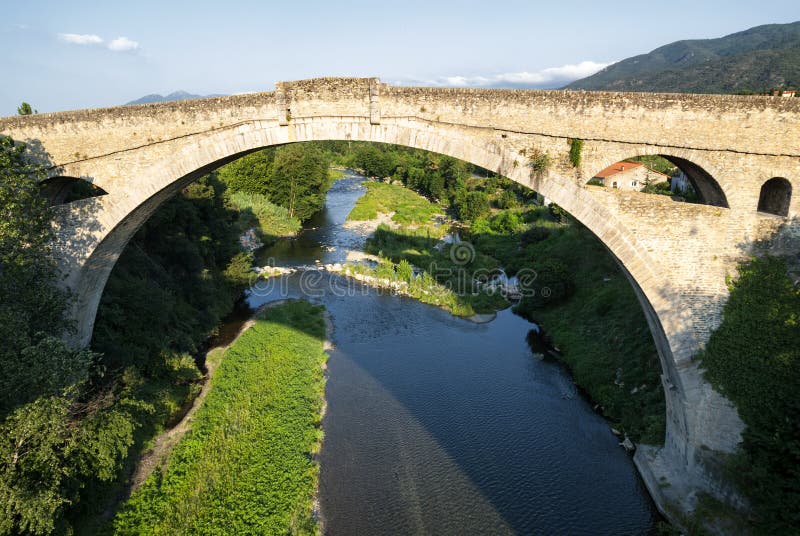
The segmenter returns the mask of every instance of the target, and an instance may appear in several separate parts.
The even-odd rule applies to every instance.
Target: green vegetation
[[[658,92],[719,93],[762,93],[771,88],[784,87],[797,88],[800,84],[800,21],[787,24],[773,24],[756,27],[716,39],[678,41],[658,48],[648,53],[623,60],[591,76],[571,83],[565,88],[597,90]]]
[[[429,272],[423,271],[415,278],[412,265],[403,258],[398,264],[386,259],[382,259],[374,268],[363,264],[349,264],[344,267],[346,275],[356,274],[370,278],[370,283],[384,288],[390,288],[396,291],[414,298],[424,303],[443,308],[455,316],[469,317],[479,313],[490,313],[508,305],[499,295],[487,293],[481,293],[474,288],[475,294],[466,296],[455,287],[450,279],[440,283]]]
[[[30,104],[26,102],[22,102],[20,106],[17,109],[18,116],[19,115],[31,115],[39,112],[33,110],[33,109]]]
[[[324,206],[325,195],[332,182],[329,166],[330,162],[328,155],[314,144],[289,144],[275,149],[271,148],[258,151],[245,156],[219,169],[217,173],[220,179],[233,192],[264,195],[271,202],[287,209],[290,217],[304,222]]]
[[[348,216],[348,220],[362,221],[376,219],[379,213],[388,214],[393,213],[392,220],[400,224],[419,226],[430,225],[434,216],[441,213],[441,209],[435,204],[418,194],[408,189],[398,185],[376,182],[367,182],[367,193],[360,198]]]
[[[531,171],[532,175],[537,178],[541,178],[549,169],[552,163],[552,160],[550,156],[547,152],[537,149],[533,149],[529,154]]]
[[[644,165],[648,168],[658,172],[662,173],[671,177],[678,173],[679,169],[669,160],[659,155],[643,155],[624,160],[630,162],[640,163]]]
[[[52,237],[51,216],[36,181],[46,176],[44,165],[31,164],[25,145],[16,145],[10,138],[0,137],[0,294],[4,298],[0,302],[0,360],[3,368],[0,383],[0,534],[44,534],[69,530],[63,513],[78,498],[91,478],[106,482],[114,477],[118,457],[131,445],[134,428],[128,417],[142,410],[136,401],[122,398],[112,405],[115,394],[106,390],[100,356],[89,350],[70,350],[60,338],[70,327],[64,316],[68,296],[55,286],[59,276],[48,248]]]
[[[239,191],[228,194],[229,203],[239,212],[239,220],[245,229],[254,226],[258,228],[264,242],[268,244],[273,242],[280,237],[292,236],[300,230],[302,224],[298,219],[291,216],[288,209],[270,202],[266,196],[262,194]]]
[[[741,417],[747,426],[740,451],[731,462],[731,473],[752,502],[759,533],[786,534],[800,532],[800,427],[800,397],[800,288],[793,284],[785,260],[769,257],[754,259],[740,267],[738,279],[730,283],[730,298],[724,309],[722,323],[712,335],[705,349],[699,356],[709,381],[735,404]]]
[[[272,164],[272,174],[268,182],[270,200],[279,205],[286,207],[290,215],[304,221],[323,208],[325,201],[325,195],[330,186],[329,163],[322,152],[313,146],[307,147],[297,144],[292,144],[279,148],[275,153],[275,158]]]
[[[469,191],[463,196],[463,200],[458,207],[458,215],[461,220],[466,222],[473,221],[489,213],[490,209],[490,200],[488,195],[482,191]]]
[[[329,168],[329,178],[331,182],[342,179],[348,177],[344,170],[339,169],[335,168]]]
[[[396,266],[402,266],[406,263],[421,269],[420,275],[411,281],[411,295],[427,303],[440,306],[459,316],[471,316],[476,313],[490,313],[508,307],[508,303],[499,293],[480,287],[480,280],[484,281],[499,268],[497,261],[489,256],[475,253],[469,244],[449,244],[442,248],[438,239],[424,229],[393,229],[381,224],[366,244],[367,252],[377,255],[385,260],[375,268],[377,277],[393,281],[405,279],[392,274]]]
[[[322,367],[327,357],[323,351],[325,332],[322,308],[301,300],[268,309],[259,316],[255,325],[243,333],[226,352],[212,380],[211,391],[195,417],[192,429],[174,449],[165,473],[153,474],[131,498],[114,520],[116,534],[313,534],[318,532],[312,513],[312,500],[317,481],[318,465],[312,458],[321,444],[322,432],[320,428],[324,377]]]
[[[578,168],[580,167],[582,156],[582,151],[584,142],[580,139],[570,139],[569,142],[570,146],[570,150],[569,155],[570,161],[573,167]]]

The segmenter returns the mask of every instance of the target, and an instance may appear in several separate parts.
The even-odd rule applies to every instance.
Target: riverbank
[[[322,440],[321,420],[324,406],[324,376],[326,325],[323,308],[304,301],[292,301],[258,311],[253,325],[225,350],[216,372],[210,379],[210,392],[195,414],[190,431],[176,445],[164,470],[154,472],[123,507],[114,521],[114,530],[120,534],[138,534],[142,532],[191,533],[285,533],[291,531],[318,533],[314,513],[315,492],[318,478],[318,464],[313,460]]]
[[[517,313],[542,327],[562,351],[557,358],[568,366],[577,384],[588,394],[613,427],[636,442],[660,445],[664,436],[665,403],[659,375],[660,365],[650,331],[632,288],[617,264],[592,234],[558,208],[521,204],[512,185],[497,190],[496,180],[472,178],[468,187],[469,192],[486,192],[495,207],[470,222],[451,222],[448,226],[436,225],[446,209],[398,184],[370,182],[365,196],[359,199],[347,220],[351,226],[356,219],[361,227],[370,233],[365,250],[382,260],[370,266],[349,268],[368,284],[399,291],[463,317],[494,313],[511,303],[480,285],[501,274],[511,277],[520,273],[526,296],[514,306]],[[460,242],[439,239],[453,223],[459,223]],[[410,264],[415,275],[412,281],[400,267],[403,262]]]

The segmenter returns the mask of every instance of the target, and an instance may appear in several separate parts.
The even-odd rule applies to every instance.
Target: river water
[[[608,425],[579,394],[567,373],[556,364],[536,359],[525,341],[532,324],[505,310],[491,323],[475,324],[414,300],[367,288],[326,272],[307,271],[257,283],[247,294],[250,307],[286,297],[304,297],[325,305],[333,320],[333,349],[330,353],[319,491],[324,531],[331,535],[428,534],[648,534],[659,518],[628,454],[618,444]],[[260,253],[261,265],[291,266],[341,262],[363,247],[364,235],[342,226],[356,199],[364,194],[363,177],[351,175],[336,182],[327,195],[326,209],[311,220],[298,238],[282,241]]]

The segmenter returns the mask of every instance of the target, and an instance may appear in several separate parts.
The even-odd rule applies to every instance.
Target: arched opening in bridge
[[[106,195],[106,191],[95,185],[85,178],[80,178],[64,176],[56,176],[43,180],[40,184],[40,189],[41,193],[48,201],[51,206],[65,204],[84,199]]]
[[[761,187],[757,210],[761,212],[785,217],[788,216],[792,192],[792,185],[787,179],[780,177],[775,177],[766,181]]]
[[[641,292],[629,284],[627,275],[592,234],[562,210],[535,205],[536,193],[494,172],[433,153],[369,143],[347,165],[359,167],[377,180],[367,182],[373,188],[382,188],[393,197],[388,204],[375,208],[386,222],[367,252],[380,258],[384,278],[399,276],[402,260],[410,260],[430,277],[435,275],[429,265],[459,268],[461,259],[436,231],[437,218],[447,211],[438,204],[446,199],[452,214],[464,220],[459,229],[462,242],[471,243],[462,250],[483,268],[503,267],[511,279],[519,275],[534,257],[546,260],[537,266],[537,291],[546,299],[525,304],[527,316],[541,316],[544,328],[565,329],[554,324],[571,299],[592,299],[586,308],[574,307],[569,310],[570,319],[591,310],[592,319],[584,317],[583,331],[590,334],[568,351],[591,353],[587,348],[606,348],[580,367],[595,393],[603,393],[602,382],[614,396],[599,400],[608,415],[638,419],[639,438],[655,433],[648,441],[657,442],[663,432],[663,392],[657,375],[660,368],[647,323],[654,314],[645,319],[637,303]],[[130,240],[111,276],[100,309],[95,341],[101,340],[110,369],[142,368],[142,375],[158,375],[164,368],[188,375],[188,355],[224,305],[222,279],[246,276],[249,262],[246,255],[222,244],[237,239],[229,225],[238,225],[241,214],[259,217],[261,210],[254,202],[261,180],[269,198],[275,168],[287,164],[275,155],[302,143],[255,152],[207,175],[180,177],[169,189],[154,196],[130,221],[142,225],[139,233]],[[486,473],[460,453],[454,437],[445,434],[410,389],[393,397],[415,411],[422,425],[476,481],[485,481]],[[325,223],[314,221],[307,233],[295,240],[278,241],[305,265],[324,265],[341,244],[325,242],[327,235],[314,235],[319,243],[309,247],[309,237]],[[365,338],[402,328],[400,320],[390,326],[363,322],[338,325],[363,330]],[[358,143],[319,142],[320,150],[334,152],[362,149]],[[437,346],[452,352],[466,351],[454,330],[448,347],[446,338],[436,338]],[[578,396],[567,380],[553,398],[564,401]],[[643,403],[659,403],[660,416],[640,419]],[[470,326],[468,340],[475,343],[490,328]],[[624,363],[630,356],[618,350],[629,346],[636,349],[636,365]],[[377,391],[392,379],[378,372],[374,376]],[[221,197],[240,204],[238,216],[222,203]],[[163,355],[157,346],[167,340],[176,345]],[[270,207],[267,217],[285,218],[284,213]],[[344,193],[364,181],[345,181]],[[611,449],[621,450],[606,428]],[[134,346],[124,341],[128,333],[138,340]],[[233,189],[248,195],[232,201]],[[201,173],[233,159],[226,157]],[[269,242],[282,233],[266,232]],[[521,322],[507,311],[499,313]],[[559,302],[550,310],[547,301]],[[346,321],[341,312],[335,322]],[[252,221],[236,231],[246,231]],[[401,308],[391,313],[403,316]],[[492,499],[494,490],[484,491]],[[506,503],[499,508],[512,511]],[[631,320],[633,310],[640,316]]]
[[[670,196],[673,200],[685,202],[713,205],[727,208],[728,204],[725,194],[717,181],[698,164],[676,156],[659,154],[638,156],[614,163],[599,171],[588,181],[589,185],[600,186],[613,190],[633,191]]]

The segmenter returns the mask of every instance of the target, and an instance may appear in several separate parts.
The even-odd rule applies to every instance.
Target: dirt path
[[[211,379],[220,361],[206,361],[207,370],[200,393],[193,399],[191,407],[179,422],[156,437],[153,447],[142,455],[130,480],[130,494],[140,487],[157,467],[163,471],[166,467],[171,450],[182,438],[191,427],[193,417],[202,405],[211,388]],[[255,319],[250,319],[244,323],[231,344],[245,331],[255,324]],[[207,354],[217,350],[226,350],[230,345],[217,346],[208,350]]]

